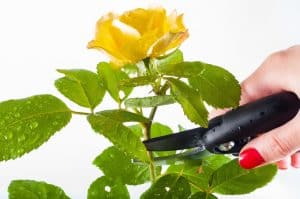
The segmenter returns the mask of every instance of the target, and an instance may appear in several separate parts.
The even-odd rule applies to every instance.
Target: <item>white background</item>
[[[51,93],[63,97],[54,89],[53,82],[59,76],[54,69],[59,68],[84,68],[94,70],[96,65],[102,58],[98,52],[86,49],[86,44],[93,37],[95,24],[100,16],[111,10],[119,12],[141,6],[146,7],[150,5],[162,5],[169,10],[177,9],[185,14],[185,21],[190,33],[190,37],[181,48],[184,52],[187,60],[201,60],[223,66],[233,73],[241,81],[255,70],[267,55],[274,51],[286,48],[300,42],[300,1],[253,0],[249,1],[235,0],[225,0],[221,1],[213,0],[184,1],[176,0],[163,1],[121,0],[50,0],[0,0],[0,100],[19,98],[42,93]],[[102,173],[90,163],[110,143],[92,131],[84,118],[79,116],[74,116],[70,124],[60,132],[53,136],[48,142],[38,149],[16,160],[0,163],[0,198],[7,198],[6,188],[12,179],[28,179],[43,180],[61,186],[69,196],[75,199],[84,199],[90,183]],[[249,195],[236,197],[230,196],[219,198],[280,198],[287,197],[291,199],[299,198],[300,171],[291,169],[287,171],[280,172],[270,185]],[[186,127],[194,126],[184,118],[180,108],[166,108],[160,110],[156,119],[175,127],[180,122]],[[149,185],[145,185],[140,187],[130,188],[132,198],[138,198],[139,192]],[[102,109],[111,108],[116,105],[107,97],[105,101],[100,107]],[[74,109],[83,110],[66,100],[65,100]]]

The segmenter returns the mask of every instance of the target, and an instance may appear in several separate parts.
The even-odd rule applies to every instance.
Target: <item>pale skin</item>
[[[258,67],[256,71],[241,83],[242,93],[240,104],[244,104],[271,94],[277,93],[281,91],[292,91],[300,97],[300,45],[297,45],[284,50],[273,53]],[[290,165],[296,168],[300,168],[300,152],[296,152],[300,150],[300,112],[291,120],[282,126],[277,128],[254,139],[245,146],[242,150],[243,151],[250,148],[254,148],[258,151],[265,161],[265,164],[276,162],[279,169],[287,169]],[[218,110],[212,113],[211,117],[215,116],[223,112]]]

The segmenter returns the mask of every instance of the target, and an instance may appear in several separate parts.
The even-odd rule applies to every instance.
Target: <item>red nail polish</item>
[[[239,159],[239,163],[242,168],[247,169],[251,169],[260,165],[266,162],[256,149],[253,148],[249,148],[240,153]]]

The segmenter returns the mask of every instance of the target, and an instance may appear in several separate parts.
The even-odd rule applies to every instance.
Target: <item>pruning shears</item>
[[[240,106],[220,116],[215,117],[209,121],[208,129],[200,127],[168,135],[154,138],[144,141],[144,144],[148,151],[164,151],[183,150],[183,151],[174,155],[153,158],[156,164],[174,164],[193,159],[201,160],[202,158],[212,154],[227,154],[238,155],[241,149],[250,141],[260,134],[265,133],[284,124],[296,116],[300,107],[300,101],[296,94],[286,91],[282,92],[265,97],[253,102]]]

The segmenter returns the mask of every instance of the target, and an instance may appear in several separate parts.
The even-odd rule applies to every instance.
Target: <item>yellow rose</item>
[[[166,14],[166,10],[162,8],[152,8],[148,9],[138,8],[137,9],[125,12],[121,16],[111,13],[110,13],[100,18],[97,23],[95,38],[88,43],[88,48],[103,50],[110,55],[112,62],[117,65],[120,66],[127,63],[135,63],[148,57],[158,57],[164,55],[173,49],[177,48],[188,36],[188,32],[183,23],[183,14],[179,15],[174,11],[169,15]]]

